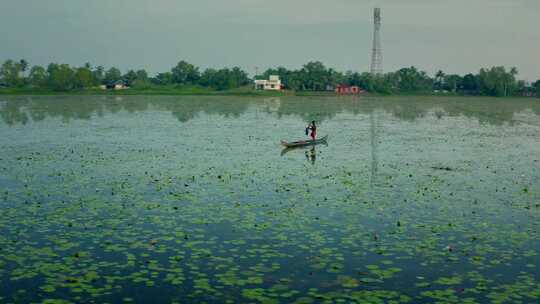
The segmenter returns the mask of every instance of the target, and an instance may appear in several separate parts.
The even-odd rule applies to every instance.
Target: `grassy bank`
[[[84,95],[126,96],[133,95],[153,95],[176,96],[239,96],[268,97],[299,96],[330,97],[337,96],[334,92],[306,91],[258,91],[249,86],[228,90],[218,90],[204,87],[194,86],[147,86],[145,87],[137,87],[121,90],[104,90],[97,88],[66,91],[56,91],[48,89],[28,88],[0,88],[0,95],[65,95],[69,96]],[[387,97],[392,96],[422,96],[445,97],[483,97],[479,96],[465,95],[452,93],[444,94],[423,91],[421,92],[411,92],[403,93],[401,92],[389,94],[367,93],[362,94],[361,96],[370,96],[372,97],[383,96]],[[498,97],[501,98],[521,98],[517,96]],[[532,98],[530,97],[521,97],[524,98]]]
[[[121,90],[104,90],[96,88],[66,91],[56,91],[48,89],[28,88],[0,88],[0,95],[110,95],[114,96],[121,95],[189,95],[214,96],[279,96],[294,95],[294,92],[286,91],[282,92],[260,91],[256,91],[250,87],[246,87],[228,90],[217,90],[209,88],[194,86],[148,86],[146,87],[137,87]]]

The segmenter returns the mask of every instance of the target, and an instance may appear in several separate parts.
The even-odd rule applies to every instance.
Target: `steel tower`
[[[373,46],[372,53],[371,74],[383,74],[383,60],[381,42],[380,36],[381,22],[381,8],[374,8],[374,27]]]

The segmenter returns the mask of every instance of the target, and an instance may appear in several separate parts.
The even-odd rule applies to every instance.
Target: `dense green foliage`
[[[200,79],[199,84],[203,86],[215,88],[219,90],[223,90],[232,88],[236,88],[250,83],[247,73],[237,67],[230,69],[227,68],[218,70],[210,69],[205,70]]]
[[[198,86],[216,90],[228,90],[238,88],[252,83],[247,73],[238,67],[218,69],[208,69],[201,73],[197,67],[185,61],[181,61],[169,72],[159,73],[154,77],[150,77],[145,70],[130,70],[123,74],[117,67],[112,67],[107,70],[102,66],[92,67],[88,62],[82,67],[72,67],[66,64],[60,64],[52,63],[46,68],[39,66],[33,66],[28,76],[24,75],[29,63],[23,60],[19,62],[7,59],[0,68],[0,87],[40,89],[56,91],[68,91],[94,88],[101,85],[112,87],[120,82],[130,87],[135,87],[140,89],[153,88],[160,86],[166,87],[175,86],[187,87]]]
[[[66,64],[57,64],[51,63],[47,69],[48,77],[48,81],[47,86],[52,89],[56,91],[64,91],[73,89],[76,87],[75,84],[77,81],[74,70],[70,66]]]
[[[439,70],[432,79],[425,71],[418,70],[415,66],[400,69],[394,72],[378,75],[348,71],[344,73],[327,67],[320,61],[306,63],[300,69],[290,70],[284,67],[270,68],[261,75],[256,76],[257,79],[267,79],[271,75],[279,75],[286,89],[297,91],[332,91],[338,85],[356,85],[369,92],[385,94],[429,93],[498,96],[540,96],[540,80],[533,84],[517,80],[517,68],[494,67],[480,70],[478,74],[456,75],[448,75]],[[32,88],[59,91],[67,91],[94,88],[101,85],[111,87],[120,82],[128,86],[144,90],[159,87],[198,87],[214,90],[229,90],[249,85],[252,81],[244,70],[238,67],[217,69],[209,68],[203,71],[198,67],[185,61],[180,61],[170,71],[158,73],[151,78],[145,70],[130,70],[123,74],[117,67],[112,67],[107,70],[101,66],[93,67],[88,62],[82,67],[72,67],[66,64],[51,63],[48,67],[33,66],[26,75],[29,65],[27,61],[6,60],[0,67],[0,87],[17,89]]]
[[[180,61],[173,69],[172,67],[171,74],[172,78],[171,79],[173,83],[180,84],[196,84],[201,76],[199,70],[199,68],[185,61]]]
[[[0,70],[0,82],[4,83],[5,86],[12,87],[19,87],[24,85],[22,74],[28,64],[25,65],[21,59],[21,62],[16,62],[12,60],[7,60],[1,65]]]
[[[283,67],[269,69],[265,71],[261,78],[266,78],[271,75],[279,75],[287,89],[299,91],[306,90],[313,90],[318,91],[332,88],[339,84],[356,85],[370,92],[387,94],[394,93],[423,93],[428,92],[494,96],[509,96],[522,95],[534,89],[523,81],[516,80],[517,69],[513,68],[508,72],[504,67],[495,67],[488,69],[481,69],[477,75],[469,74],[462,76],[453,74],[447,75],[441,71],[437,72],[434,78],[429,77],[425,71],[420,71],[415,67],[403,68],[397,71],[379,75],[375,75],[366,72],[362,73],[352,72],[341,73],[326,67],[321,62],[312,62],[305,65],[300,70],[289,70]]]

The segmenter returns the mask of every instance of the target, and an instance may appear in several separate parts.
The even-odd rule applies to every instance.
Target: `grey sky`
[[[439,69],[452,73],[476,72],[481,67],[500,65],[519,67],[520,78],[531,80],[540,79],[540,1],[535,0],[309,0],[45,0],[0,0],[0,60],[25,58],[32,64],[45,64],[52,61],[81,65],[86,62],[122,68],[144,68],[153,73],[167,70],[182,58],[202,67],[218,67],[238,65],[253,73],[256,65],[261,69],[280,65],[295,69],[310,60],[319,60],[339,70],[369,71],[372,35],[372,11],[375,6],[381,6],[383,15],[382,39],[385,71],[391,71],[401,67],[414,65],[432,74]]]

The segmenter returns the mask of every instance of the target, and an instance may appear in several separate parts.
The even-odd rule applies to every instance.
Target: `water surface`
[[[540,100],[531,99],[449,98],[408,97],[364,98],[289,97],[285,98],[202,97],[18,97],[0,97],[0,302],[13,303],[63,300],[74,302],[280,303],[285,302],[308,303],[358,302],[367,303],[532,303],[540,298],[540,167]],[[320,136],[329,135],[329,145],[283,152],[279,141],[301,139],[308,121],[317,120]]]

